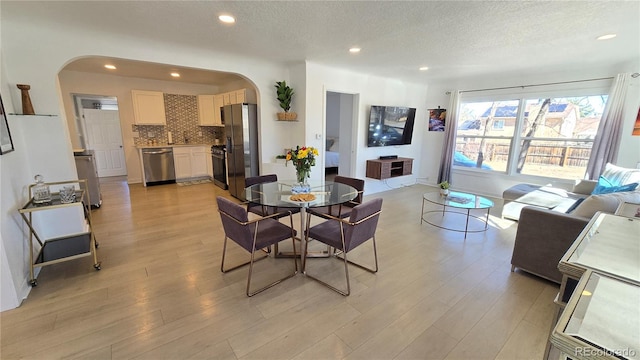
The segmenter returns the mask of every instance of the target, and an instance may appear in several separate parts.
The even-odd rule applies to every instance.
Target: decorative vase
[[[440,193],[441,195],[446,197],[447,196],[449,195],[449,189],[440,189]]]
[[[21,94],[22,104],[23,115],[35,115],[35,112],[29,95],[30,85],[24,84],[17,84],[17,87],[21,90]]]
[[[297,194],[306,193],[310,193],[310,185],[308,184],[307,179],[309,176],[309,170],[301,169],[296,169],[296,178],[297,182],[292,186],[292,193]]]

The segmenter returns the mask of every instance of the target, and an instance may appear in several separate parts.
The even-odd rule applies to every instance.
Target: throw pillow
[[[600,211],[608,213],[614,213],[618,206],[623,202],[640,203],[640,192],[636,191],[628,191],[624,192],[620,192],[596,195],[592,195],[586,198],[571,214],[577,216],[588,218],[591,218],[596,212]]]
[[[325,151],[329,151],[333,145],[335,140],[333,139],[326,139],[326,144]]]
[[[618,192],[632,191],[635,190],[638,185],[638,183],[630,183],[632,184],[628,184],[619,186],[602,186],[600,185],[596,186],[596,187],[592,193],[592,195],[604,194]]]
[[[602,175],[613,185],[625,185],[631,183],[640,183],[640,169],[623,168],[609,163],[605,164],[605,169]]]

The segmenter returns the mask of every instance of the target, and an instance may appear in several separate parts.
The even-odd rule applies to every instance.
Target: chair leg
[[[344,263],[347,288],[346,291],[341,290],[311,275],[310,275],[303,271],[306,275],[308,277],[339,293],[344,296],[350,296],[350,280],[348,270],[348,264],[350,264],[372,273],[377,273],[378,269],[377,249],[374,236],[372,239],[373,243],[374,260],[375,264],[375,268],[371,269],[366,267],[362,265],[348,260],[347,257],[347,253],[339,249],[335,249],[340,252],[344,255],[341,257],[337,255],[335,257],[343,261]],[[344,249],[344,243],[343,246]]]
[[[246,294],[249,298],[280,283],[285,280],[291,278],[297,274],[297,260],[295,256],[295,246],[293,247],[294,255],[294,259],[293,257],[294,265],[294,272],[263,287],[252,292],[250,290],[250,284],[252,276],[253,265],[254,261],[254,256],[256,251],[255,246],[256,238],[254,235],[254,241],[252,249],[251,258],[248,277],[247,281]],[[255,234],[258,234],[257,223],[256,225]],[[292,240],[295,244],[295,240],[293,236],[293,229],[292,231]],[[264,259],[266,256],[258,260]]]
[[[221,264],[221,272],[224,273],[234,270],[247,265],[250,264],[251,261],[240,264],[228,269],[224,269],[224,263],[226,254],[227,240],[229,238],[225,236],[224,242],[223,245],[223,250]],[[265,256],[255,261],[259,261],[264,259],[268,257],[268,255]]]
[[[372,237],[373,244],[374,260],[375,266],[373,269],[351,261],[348,261],[348,263],[355,266],[372,273],[376,273],[378,271],[378,267],[377,250],[375,239],[375,234],[373,238]],[[342,257],[338,256],[340,254],[336,254],[336,258],[343,259]],[[344,254],[344,258],[346,258],[346,253],[342,252]]]

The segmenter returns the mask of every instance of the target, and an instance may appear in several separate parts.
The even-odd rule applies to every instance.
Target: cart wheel
[[[97,270],[101,270],[101,263],[97,263],[99,264],[94,264],[94,268]]]
[[[99,244],[96,240],[95,245],[96,250],[99,246]]]
[[[37,286],[37,280],[35,279],[33,279],[29,281],[29,284],[33,287]]]

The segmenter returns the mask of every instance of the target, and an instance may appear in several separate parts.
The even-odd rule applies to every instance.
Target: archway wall
[[[256,59],[221,53],[211,49],[192,48],[171,43],[155,43],[134,36],[126,38],[99,31],[78,31],[74,28],[54,27],[20,18],[16,19],[3,17],[1,39],[3,51],[3,65],[6,69],[6,75],[1,80],[2,89],[8,89],[9,93],[3,96],[11,98],[9,112],[20,112],[20,93],[14,84],[23,83],[31,85],[30,95],[36,112],[40,114],[57,114],[65,118],[68,124],[67,114],[74,115],[63,108],[63,104],[70,95],[59,88],[58,75],[67,64],[75,59],[88,56],[102,56],[175,65],[206,70],[214,70],[238,74],[255,85],[259,109],[259,120],[261,124],[261,139],[270,139],[259,143],[262,163],[282,152],[282,144],[287,143],[288,134],[285,127],[274,120],[279,108],[277,103],[271,96],[275,82],[284,79],[288,80],[289,72],[285,66]]]

